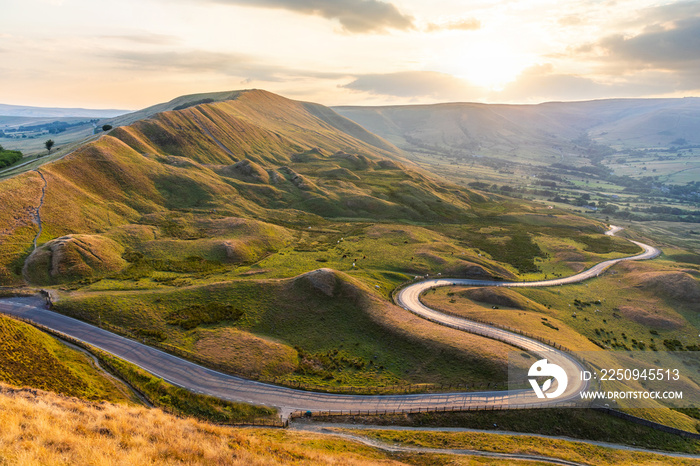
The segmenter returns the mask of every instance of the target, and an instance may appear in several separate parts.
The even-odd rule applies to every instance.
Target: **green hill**
[[[17,283],[38,224],[36,214],[39,205],[43,230],[38,244],[66,235],[102,233],[122,224],[153,224],[153,214],[188,211],[197,215],[227,217],[254,217],[278,223],[313,224],[322,219],[352,218],[356,219],[455,222],[468,217],[473,203],[484,199],[450,184],[436,181],[405,161],[397,148],[323,106],[294,101],[263,91],[254,90],[217,94],[212,97],[190,96],[137,113],[129,118],[145,117],[84,145],[65,158],[39,168],[44,178],[31,171],[0,182],[0,199],[7,208],[0,215],[2,254],[0,258],[0,283]],[[47,186],[42,199],[44,179]]]

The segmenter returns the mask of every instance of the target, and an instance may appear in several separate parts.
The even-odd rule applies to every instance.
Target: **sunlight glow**
[[[505,84],[514,81],[517,77],[528,65],[528,60],[522,54],[518,54],[499,44],[483,43],[460,55],[456,62],[450,67],[455,75],[475,85],[494,91],[501,90]]]

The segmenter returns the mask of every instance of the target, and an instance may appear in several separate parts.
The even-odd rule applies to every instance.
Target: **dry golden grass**
[[[243,331],[232,328],[219,328],[213,329],[199,330],[199,338],[195,345],[195,351],[203,357],[218,364],[223,364],[238,373],[258,373],[274,377],[290,373],[296,369],[298,356],[297,351],[287,345]]]
[[[364,446],[326,436],[276,430],[230,428],[173,416],[156,409],[118,406],[106,403],[96,404],[58,396],[35,390],[14,389],[0,384],[0,464],[27,465],[43,464],[60,465],[86,464],[99,465],[190,464],[241,465],[308,464],[340,464],[344,465],[399,464],[380,452]]]

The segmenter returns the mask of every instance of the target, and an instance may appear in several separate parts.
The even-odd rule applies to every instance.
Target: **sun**
[[[447,66],[450,68],[450,73],[476,86],[495,91],[501,90],[506,84],[513,81],[531,64],[528,57],[503,44],[484,42],[480,42],[463,49],[455,53]]]
[[[525,62],[524,57],[503,46],[496,44],[486,44],[474,48],[462,58],[465,62],[462,70],[458,75],[476,85],[492,90],[500,90],[508,83],[514,81],[529,64]]]

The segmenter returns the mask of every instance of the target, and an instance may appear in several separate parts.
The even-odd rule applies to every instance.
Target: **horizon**
[[[502,104],[535,104],[555,101],[570,102],[620,98],[676,98],[700,95],[700,4],[693,1],[622,0],[616,1],[578,0],[562,5],[553,0],[514,0],[497,2],[442,0],[427,6],[416,0],[339,0],[332,2],[277,0],[218,0],[165,2],[161,0],[126,0],[108,11],[85,0],[30,0],[5,6],[0,22],[0,102],[22,106],[139,109],[183,95],[249,87],[261,88],[293,99],[317,102],[330,106],[355,105],[400,105],[463,102]]]
[[[534,106],[550,104],[574,104],[581,103],[625,100],[629,101],[636,100],[671,100],[700,99],[700,95],[690,95],[678,97],[616,97],[582,100],[555,100],[527,103],[484,102],[470,101],[441,101],[429,103],[411,103],[357,105],[353,104],[333,105],[326,105],[321,102],[311,102],[326,106],[330,108],[337,107],[384,107],[450,105],[454,104],[475,105],[498,106]],[[222,90],[205,93],[197,93],[178,95],[163,101],[151,103],[143,107],[130,109],[118,108],[80,107],[75,106],[59,107],[32,105],[8,104],[4,102],[0,102],[0,106],[23,108],[44,109],[76,110],[97,111],[124,111],[121,115],[139,111],[159,104],[166,103],[181,97],[186,97],[192,95],[205,95],[211,93],[246,91],[259,90],[267,92],[272,92],[265,89],[252,88],[250,89],[236,89],[221,91]],[[281,94],[274,93],[282,97],[289,98]],[[78,114],[72,115],[78,117],[85,116]]]

